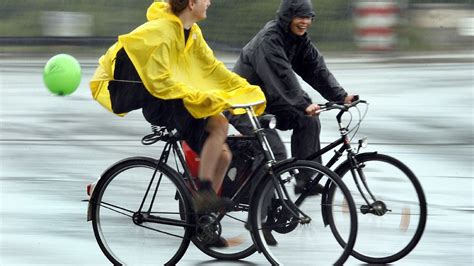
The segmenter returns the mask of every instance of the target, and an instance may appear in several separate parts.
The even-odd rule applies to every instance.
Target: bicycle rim
[[[252,202],[252,210],[251,214],[254,237],[258,246],[272,265],[342,265],[350,255],[355,241],[357,230],[357,217],[355,207],[351,196],[339,177],[327,169],[313,162],[299,161],[282,166],[275,170],[275,175],[282,179],[288,194],[282,199],[277,195],[271,178],[267,178],[261,185]],[[282,200],[289,202],[297,202],[299,195],[295,195],[294,187],[297,179],[304,175],[314,177],[321,174],[319,184],[325,184],[329,181],[334,184],[334,191],[339,200],[337,208],[339,212],[337,217],[341,230],[340,237],[350,244],[342,247],[335,239],[326,222],[327,211],[332,203],[327,202],[326,191],[322,190],[318,195],[306,197],[298,208],[311,218],[311,222],[304,224],[298,223],[283,205]],[[269,230],[278,244],[271,246],[269,239],[265,237]]]
[[[367,263],[389,263],[399,260],[411,252],[419,241],[425,228],[427,213],[426,201],[422,188],[415,175],[401,162],[389,156],[378,154],[366,154],[357,157],[358,162],[363,166],[363,171],[369,188],[378,202],[377,206],[386,209],[378,214],[370,213],[363,214],[362,209],[367,205],[357,189],[348,166],[344,167],[338,171],[349,188],[355,201],[358,212],[359,230],[357,242],[354,247],[353,256]],[[336,235],[340,233],[337,225],[330,224]],[[368,199],[371,203],[375,201]]]
[[[151,189],[147,196],[141,214],[150,214],[156,217],[172,219],[190,224],[190,215],[180,215],[180,207],[186,214],[189,209],[182,186],[177,183],[177,178],[169,167],[161,166],[155,174],[156,164],[151,160],[132,160],[123,162],[115,167],[107,174],[102,177],[94,193],[92,218],[94,231],[97,241],[103,252],[114,265],[155,265],[174,264],[182,257],[190,242],[190,231],[187,227],[148,222],[137,222],[138,212],[148,186],[152,183]],[[150,181],[154,175],[154,182]]]

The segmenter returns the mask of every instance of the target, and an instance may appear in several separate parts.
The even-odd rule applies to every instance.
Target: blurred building
[[[80,37],[92,36],[94,23],[93,17],[89,14],[84,12],[77,12],[55,11],[43,11],[41,14],[42,35],[45,36],[68,37]]]
[[[431,46],[437,47],[452,48],[452,46],[472,46],[474,39],[474,12],[471,6],[460,4],[449,4],[422,4],[412,5],[409,11],[409,25],[419,30],[420,38],[425,42]]]

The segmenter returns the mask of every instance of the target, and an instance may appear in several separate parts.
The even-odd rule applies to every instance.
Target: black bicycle
[[[142,143],[148,145],[164,140],[165,145],[158,160],[146,157],[133,157],[117,162],[103,173],[94,188],[89,203],[89,213],[96,239],[102,251],[114,265],[133,264],[143,265],[147,264],[168,265],[176,264],[184,254],[191,241],[206,254],[219,259],[242,259],[257,251],[262,252],[272,265],[286,265],[304,264],[309,259],[326,264],[342,264],[350,255],[356,239],[357,227],[357,215],[354,202],[347,188],[336,174],[318,163],[291,159],[276,163],[262,127],[270,126],[271,115],[260,121],[254,113],[251,105],[233,106],[245,110],[255,130],[254,136],[229,136],[229,144],[234,150],[233,164],[226,176],[234,185],[222,192],[233,199],[235,206],[231,211],[211,213],[203,215],[193,212],[192,195],[197,190],[198,182],[191,175],[184,158],[179,133],[165,128],[153,127],[153,133],[144,137]],[[318,196],[307,197],[293,194],[293,186],[298,175],[310,175],[321,184],[331,184],[329,190],[324,191]],[[341,246],[324,222],[328,219],[337,224],[338,236],[345,244]],[[222,236],[228,241],[228,247],[217,247],[211,244]],[[277,241],[277,245],[268,242],[269,233]],[[260,162],[256,168],[255,160]]]
[[[427,221],[427,205],[425,196],[421,185],[414,173],[404,164],[393,157],[375,152],[359,153],[361,149],[367,145],[367,138],[359,139],[357,151],[352,148],[350,135],[357,132],[368,110],[368,104],[362,100],[357,100],[350,104],[337,103],[331,102],[321,105],[321,111],[339,110],[336,118],[339,128],[340,138],[307,158],[309,160],[313,160],[340,146],[335,152],[334,156],[327,162],[326,167],[331,168],[345,154],[347,159],[335,168],[335,172],[342,178],[349,189],[355,201],[358,212],[358,238],[352,254],[355,258],[368,263],[384,264],[399,260],[411,252],[415,247],[422,236]],[[329,218],[326,222],[330,227],[339,243],[344,246],[346,241],[341,237],[341,231],[332,216],[333,211],[327,213]],[[359,122],[349,130],[352,119],[352,114],[347,126],[343,124],[343,115],[354,109],[359,111]],[[357,106],[361,103],[367,105],[363,115]],[[310,191],[317,182],[306,189]],[[327,198],[331,199],[333,195],[329,194]],[[305,191],[302,195],[310,193]]]

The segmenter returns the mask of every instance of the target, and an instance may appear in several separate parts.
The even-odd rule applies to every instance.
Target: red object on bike
[[[191,175],[196,183],[196,184],[199,189],[199,180],[198,176],[200,164],[200,158],[198,154],[192,150],[190,146],[183,140],[181,143],[184,152],[185,158],[186,163],[190,171]],[[222,192],[222,186],[216,194],[220,196]]]
[[[192,176],[196,178],[197,176],[198,178],[198,173],[199,169],[200,161],[199,155],[194,152],[188,144],[184,141],[181,142],[184,153],[186,162]]]
[[[86,188],[87,195],[90,197],[92,193],[91,194],[92,190],[92,183],[91,183],[87,185]]]
[[[95,182],[93,183],[91,183],[86,186],[86,190],[87,194],[89,197],[89,198],[91,197],[96,184]]]

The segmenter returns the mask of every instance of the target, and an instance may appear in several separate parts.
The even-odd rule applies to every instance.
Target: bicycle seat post
[[[261,143],[262,147],[265,157],[268,162],[269,166],[273,165],[276,161],[275,157],[267,138],[266,135],[257,118],[257,116],[251,106],[246,106],[248,107],[245,107],[247,115],[249,118],[255,133],[259,142]]]

